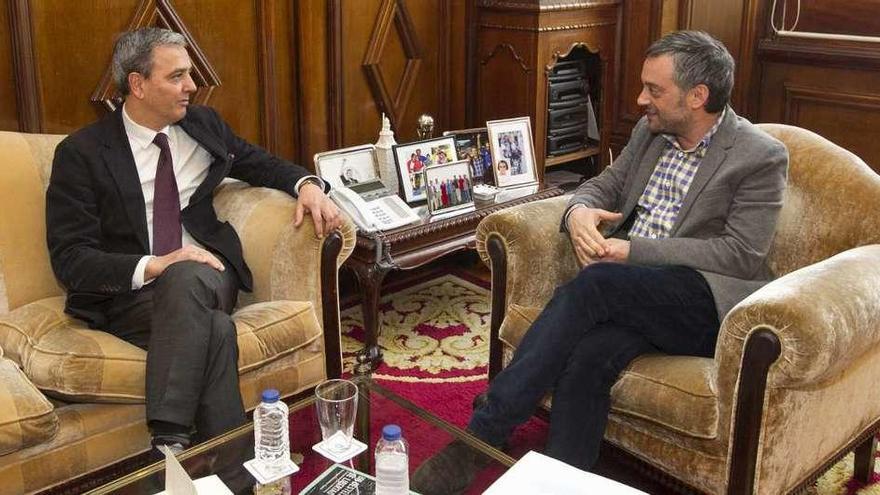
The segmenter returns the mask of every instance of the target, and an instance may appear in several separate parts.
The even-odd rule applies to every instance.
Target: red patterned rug
[[[489,295],[488,284],[463,272],[430,273],[420,280],[406,282],[403,286],[388,286],[380,305],[380,320],[383,331],[378,340],[385,357],[373,376],[388,388],[455,425],[465,427],[470,415],[472,397],[485,390],[488,359]],[[808,493],[812,495],[880,495],[880,477],[875,472],[874,483],[866,488],[852,480],[852,454],[827,472]],[[352,305],[342,311],[343,349],[346,369],[351,370],[355,354],[363,345],[363,327],[360,305]],[[537,417],[516,431],[510,442],[510,454],[518,458],[530,449],[542,449],[547,431],[547,423]],[[422,459],[411,459],[411,463],[419,463]]]

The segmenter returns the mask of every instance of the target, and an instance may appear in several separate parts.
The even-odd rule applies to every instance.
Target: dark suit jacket
[[[649,266],[676,265],[688,266],[699,271],[711,286],[720,320],[737,303],[773,278],[766,262],[782,203],[787,177],[788,153],[784,145],[735,113],[729,106],[724,118],[712,140],[683,201],[669,238],[657,239],[635,237],[631,239],[629,262]],[[569,207],[579,203],[592,207],[621,212],[624,220],[605,226],[603,233],[606,237],[626,234],[631,217],[666,144],[663,136],[650,132],[644,117],[634,128],[629,142],[616,160],[598,176],[581,185],[570,200]]]
[[[68,291],[66,308],[68,312],[87,321],[94,327],[103,327],[104,311],[114,297],[131,291],[131,279],[139,259],[150,253],[144,199],[129,141],[124,128],[120,106],[116,112],[68,136],[57,146],[47,196],[47,239],[52,265],[56,276]],[[213,191],[226,176],[242,180],[254,185],[275,188],[296,196],[295,182],[309,173],[306,169],[280,159],[238,137],[212,108],[192,105],[178,124],[210,153],[213,159],[207,175],[181,213],[182,224],[197,241],[223,259],[225,266],[235,269],[243,290],[252,290],[252,276],[243,258],[240,240],[228,222],[219,222],[213,206]]]

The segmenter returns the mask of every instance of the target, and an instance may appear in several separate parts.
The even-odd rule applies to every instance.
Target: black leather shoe
[[[477,473],[487,466],[490,460],[459,440],[455,440],[445,447],[437,454],[424,461],[413,474],[411,482],[411,489],[423,495],[457,495],[463,493],[472,483]]]

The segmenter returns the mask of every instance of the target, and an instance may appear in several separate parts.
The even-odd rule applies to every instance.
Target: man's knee
[[[570,281],[564,285],[559,287],[559,291],[580,293],[587,291],[603,291],[608,288],[625,282],[631,279],[632,266],[620,263],[606,262],[599,262],[587,266],[583,269]]]
[[[175,263],[167,267],[163,273],[156,279],[157,289],[180,294],[194,289],[212,291],[222,290],[224,285],[223,273],[206,264],[188,260]]]

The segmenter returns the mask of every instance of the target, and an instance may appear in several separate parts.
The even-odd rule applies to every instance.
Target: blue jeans
[[[495,377],[489,387],[487,404],[473,413],[469,426],[471,431],[488,443],[499,446],[504,444],[514,427],[530,418],[544,395],[552,389],[553,400],[546,454],[580,468],[590,469],[596,462],[610,407],[610,390],[622,370],[637,356],[648,353],[661,353],[710,357],[714,354],[719,322],[711,290],[702,275],[690,268],[679,266],[650,267],[613,263],[596,263],[585,268],[571,281],[557,289],[552,299],[532,325],[518,347],[510,364]]]

